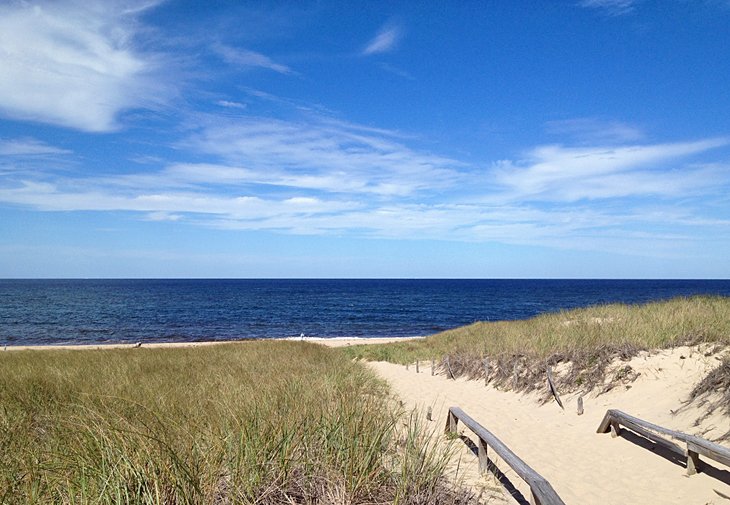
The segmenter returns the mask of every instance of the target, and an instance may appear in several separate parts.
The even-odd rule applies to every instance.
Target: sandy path
[[[626,439],[597,434],[596,429],[608,408],[615,408],[667,427],[694,434],[714,426],[708,435],[719,434],[730,429],[730,419],[717,415],[708,419],[698,427],[692,425],[701,413],[696,408],[685,409],[674,415],[669,411],[677,409],[693,385],[719,362],[692,349],[682,348],[636,359],[629,363],[642,374],[627,390],[624,386],[599,396],[589,395],[584,399],[585,412],[581,417],[576,414],[576,396],[562,397],[567,410],[562,410],[553,402],[540,406],[535,395],[522,395],[497,391],[480,381],[449,380],[441,376],[430,376],[430,367],[422,366],[418,375],[414,368],[384,363],[371,363],[372,367],[391,384],[395,392],[407,406],[422,408],[433,407],[434,421],[439,429],[444,425],[448,406],[458,405],[503,441],[517,454],[550,482],[566,504],[730,504],[730,484],[730,468],[711,462],[718,469],[713,476],[703,473],[688,477],[684,468]],[[467,470],[467,479],[476,484],[495,481],[492,476],[478,477],[476,473],[477,459],[464,447],[461,451],[461,467]],[[526,487],[510,468],[497,459],[497,465],[527,497]],[[460,432],[472,433],[460,424]]]

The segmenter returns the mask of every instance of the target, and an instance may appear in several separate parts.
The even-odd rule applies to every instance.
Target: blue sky
[[[605,0],[442,2],[255,2],[7,0],[0,3],[0,277],[456,277],[729,278],[730,262],[730,2],[721,0]]]

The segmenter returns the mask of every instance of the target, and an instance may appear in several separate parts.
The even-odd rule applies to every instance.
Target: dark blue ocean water
[[[482,320],[510,320],[530,317],[542,313],[612,302],[637,303],[697,294],[717,294],[730,296],[730,280],[0,280],[0,345],[72,343],[163,342],[285,337],[304,335],[316,337],[366,337],[426,335]]]

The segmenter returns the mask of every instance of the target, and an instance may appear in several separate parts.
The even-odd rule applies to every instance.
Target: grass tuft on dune
[[[329,503],[469,503],[473,497],[446,484],[444,476],[448,453],[434,449],[418,422],[393,410],[385,386],[363,366],[342,358],[341,354],[314,344],[291,342],[251,342],[198,348],[79,351],[24,351],[0,354],[0,503],[142,503],[146,504]]]
[[[611,304],[541,315],[527,320],[476,323],[437,334],[423,339],[380,345],[350,347],[343,350],[350,358],[387,361],[404,364],[419,360],[435,359],[444,372],[447,363],[454,375],[484,379],[483,358],[489,359],[490,380],[498,386],[521,390],[543,387],[546,367],[564,363],[569,369],[559,377],[560,385],[567,390],[589,389],[605,379],[608,364],[616,358],[627,359],[642,350],[659,349],[688,344],[715,343],[721,346],[730,345],[730,297],[696,296],[638,305]]]

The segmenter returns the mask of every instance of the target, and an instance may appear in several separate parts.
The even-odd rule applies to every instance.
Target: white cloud
[[[362,52],[363,55],[369,55],[387,52],[393,50],[401,37],[401,29],[395,26],[388,25],[382,28],[370,42],[365,47]]]
[[[250,117],[227,122],[218,118],[208,121],[200,132],[190,137],[184,146],[218,158],[224,163],[200,167],[201,176],[214,178],[234,178],[241,182],[286,186],[333,192],[355,192],[395,196],[406,196],[425,191],[434,191],[452,187],[461,180],[461,173],[456,169],[462,165],[451,159],[416,151],[393,139],[388,132],[330,120],[314,120],[307,122],[299,122]],[[194,166],[188,165],[177,169],[178,173],[184,169],[189,176]]]
[[[62,1],[58,2],[11,2],[0,7],[0,114],[10,118],[55,124],[93,132],[109,131],[117,128],[117,115],[125,109],[148,106],[161,98],[161,81],[152,77],[158,70],[154,57],[133,50],[132,41],[138,29],[133,17],[134,7],[149,7],[149,3],[89,2]],[[120,7],[125,7],[129,14],[120,14]]]
[[[217,215],[244,221],[254,221],[268,218],[283,217],[290,220],[315,213],[343,212],[357,206],[350,202],[326,201],[315,198],[265,198],[249,195],[226,195],[201,191],[173,191],[162,188],[140,188],[109,187],[108,180],[65,181],[70,186],[76,185],[80,187],[62,187],[58,184],[25,180],[10,187],[0,187],[0,201],[28,206],[47,211],[129,211],[146,213],[146,219],[158,219],[184,214]]]
[[[38,140],[31,138],[5,139],[0,138],[0,156],[38,156],[51,155],[70,154],[68,150],[52,146]]]
[[[269,57],[254,51],[243,49],[234,48],[221,44],[213,46],[214,51],[222,57],[228,64],[244,67],[256,67],[268,69],[283,74],[291,74],[295,73],[292,69],[285,65],[275,62]]]
[[[239,102],[224,100],[219,100],[215,103],[222,107],[236,109],[240,109],[242,110],[247,108],[247,104]]]
[[[656,196],[675,197],[697,190],[710,188],[722,182],[727,182],[730,174],[707,167],[683,167],[670,170],[678,158],[700,153],[730,144],[730,140],[721,138],[682,143],[609,147],[586,147],[574,148],[555,145],[538,147],[529,153],[527,160],[518,163],[506,162],[496,164],[494,172],[496,182],[506,189],[499,196],[503,198],[569,202],[584,199],[620,198],[630,196]]]

